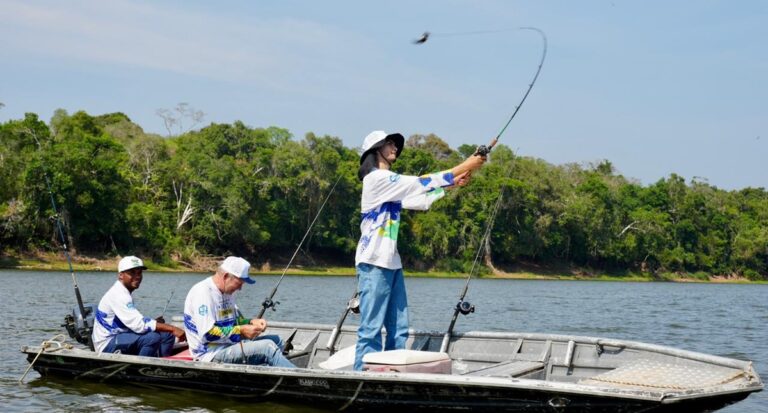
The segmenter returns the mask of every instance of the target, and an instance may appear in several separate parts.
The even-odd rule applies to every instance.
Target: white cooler
[[[446,353],[409,350],[400,349],[402,350],[395,350],[371,353],[366,354],[363,358],[363,371],[384,372],[421,373],[444,374],[451,374],[452,370],[452,363],[450,358]]]

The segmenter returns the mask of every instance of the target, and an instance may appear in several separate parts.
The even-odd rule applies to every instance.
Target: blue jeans
[[[256,365],[266,365],[280,367],[294,368],[296,366],[287,359],[282,353],[283,343],[279,336],[275,335],[268,335],[264,336],[259,336],[251,340],[244,340],[241,347],[240,343],[236,343],[228,346],[222,350],[218,351],[213,357],[213,361],[224,363],[242,363],[245,358],[245,364]]]
[[[111,339],[103,351],[105,353],[113,353],[119,350],[120,354],[125,354],[154,357],[165,357],[171,355],[175,341],[175,336],[169,332],[159,332],[153,331],[143,334],[139,334],[131,332],[127,332],[118,334]]]
[[[408,335],[408,316],[406,292],[402,269],[393,270],[368,264],[362,263],[356,266],[357,271],[361,321],[358,330],[358,340],[356,346],[354,369],[361,372],[363,364],[362,359],[366,353],[382,351],[382,338],[381,327],[385,327],[387,332],[383,350],[404,349]]]

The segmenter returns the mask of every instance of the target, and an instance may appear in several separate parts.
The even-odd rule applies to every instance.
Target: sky
[[[352,0],[211,1],[0,0],[0,123],[34,112],[47,122],[57,108],[94,115],[122,111],[149,133],[168,134],[157,109],[173,109],[180,101],[205,114],[202,125],[240,121],[251,127],[275,126],[287,129],[299,140],[308,132],[339,137],[349,148],[358,148],[367,134],[375,129],[407,135],[435,133],[456,149],[461,144],[485,144],[498,133],[521,100],[538,66],[544,43],[538,33],[518,27],[536,27],[546,33],[548,49],[541,73],[528,98],[500,140],[521,155],[540,158],[553,164],[594,164],[608,159],[620,174],[646,185],[673,174],[728,190],[768,186],[768,2],[761,0],[717,0],[645,1],[597,0],[571,1],[445,0],[365,2]],[[412,44],[425,30],[433,34],[425,44]]]

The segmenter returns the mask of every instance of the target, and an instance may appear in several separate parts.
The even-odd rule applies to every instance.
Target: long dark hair
[[[358,175],[359,180],[362,181],[367,174],[378,167],[377,156],[377,150],[373,150],[365,154],[359,168]]]

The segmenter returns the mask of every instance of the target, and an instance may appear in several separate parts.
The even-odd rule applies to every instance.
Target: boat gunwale
[[[579,344],[589,344],[647,351],[675,357],[680,357],[754,373],[753,361],[747,361],[661,345],[629,340],[573,335],[541,333],[515,332],[469,331],[453,333],[452,338],[518,339],[563,342],[574,341]],[[310,330],[332,330],[333,326],[324,324],[271,321],[269,326],[289,329],[294,328]],[[413,336],[418,335],[429,335],[443,338],[444,332],[429,330],[421,330],[409,329],[409,334]],[[342,331],[357,331],[356,327],[344,327]]]

